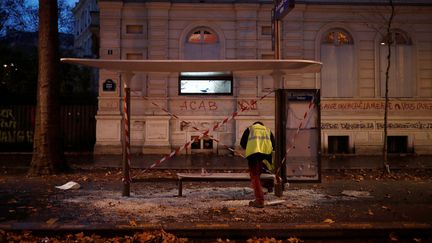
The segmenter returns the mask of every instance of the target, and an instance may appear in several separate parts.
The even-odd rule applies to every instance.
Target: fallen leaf
[[[395,234],[397,233],[391,232],[389,236],[390,240],[393,241],[398,241],[398,236]]]
[[[326,219],[322,222],[327,223],[331,224],[335,222],[334,220],[328,218]]]
[[[78,239],[82,239],[84,237],[84,233],[82,232],[75,234],[75,237]]]
[[[386,210],[390,210],[390,208],[386,206],[382,206],[381,208]]]
[[[230,207],[232,208],[228,208],[228,211],[231,212],[231,213],[236,211],[236,208]]]
[[[295,237],[291,237],[286,240],[290,243],[300,243],[305,241],[298,239],[300,238]]]
[[[10,199],[7,203],[10,204],[14,204],[18,202],[15,198]]]
[[[57,222],[58,220],[58,218],[51,218],[45,222],[49,225],[51,225]]]
[[[289,208],[294,208],[297,206],[294,204],[288,203],[290,204],[286,204],[286,207]]]
[[[132,220],[130,220],[129,223],[130,226],[136,227],[137,225],[136,221]]]

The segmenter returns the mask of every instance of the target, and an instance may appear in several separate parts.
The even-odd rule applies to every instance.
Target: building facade
[[[381,153],[384,139],[383,128],[385,85],[389,45],[391,52],[389,75],[389,108],[388,133],[389,153],[404,153],[432,154],[432,4],[427,1],[396,1],[395,14],[390,33],[386,32],[390,10],[385,1],[337,1],[296,1],[296,6],[282,21],[282,40],[281,51],[283,59],[305,59],[323,61],[323,68],[320,74],[290,74],[284,76],[283,85],[284,89],[320,89],[321,151],[325,154],[348,154],[365,155]],[[99,0],[100,16],[100,44],[99,55],[101,59],[163,59],[273,59],[271,13],[273,4],[271,0],[234,1],[230,0],[213,1],[207,0],[201,1]],[[243,130],[258,119],[274,130],[275,108],[274,82],[271,76],[257,76],[253,73],[237,75],[226,73],[200,77],[201,83],[194,86],[195,91],[188,93],[187,81],[194,80],[185,73],[169,73],[151,74],[141,73],[134,76],[131,83],[131,150],[136,153],[166,153],[185,144],[203,131],[228,117],[234,112],[239,112],[233,119],[207,137],[193,143],[184,153],[209,153],[220,154],[231,153],[226,147],[238,147]],[[100,69],[99,78],[99,101],[95,154],[121,154],[122,106],[122,78],[120,73]],[[221,80],[229,84],[223,92],[207,90],[209,84],[208,80]]]
[[[98,5],[96,0],[80,0],[72,10],[75,19],[74,26],[74,46],[77,57],[82,57],[93,58],[98,56],[99,42],[99,18],[98,16],[99,12]]]

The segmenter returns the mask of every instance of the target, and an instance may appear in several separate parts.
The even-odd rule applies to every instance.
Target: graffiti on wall
[[[208,121],[181,121],[180,124],[180,130],[183,131],[197,131],[193,128],[198,128],[198,130],[203,131],[209,129],[215,125],[216,123],[217,122],[213,122],[214,124]]]
[[[321,130],[362,130],[383,129],[384,127],[383,122],[363,122],[365,123],[359,122],[321,122]],[[432,129],[432,122],[388,122],[388,129]]]
[[[10,144],[27,143],[32,143],[33,139],[33,132],[28,130],[23,130],[19,128],[17,119],[15,117],[12,109],[0,109],[0,143]]]
[[[179,107],[181,111],[214,111],[218,110],[219,107],[216,101],[212,100],[186,100],[181,103],[180,103]],[[257,102],[253,100],[240,100],[236,102],[239,110],[243,108],[243,109],[248,110],[256,110],[258,109],[257,104]]]
[[[214,111],[218,109],[217,103],[215,101],[209,100],[187,100],[180,104],[180,110],[183,111]]]
[[[389,122],[387,126],[388,128],[393,129],[432,129],[432,122],[399,122],[401,123],[395,122]],[[384,129],[384,123],[382,122],[377,122],[376,125],[377,129]]]
[[[321,101],[321,111],[363,111],[384,110],[385,106],[385,101]],[[389,101],[389,110],[396,111],[432,111],[432,101]]]
[[[254,100],[240,100],[236,103],[238,103],[238,109],[252,110],[256,110],[258,109],[257,106],[257,102]]]

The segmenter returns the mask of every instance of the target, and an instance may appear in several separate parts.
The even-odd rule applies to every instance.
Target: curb
[[[138,224],[133,226],[129,225],[96,224],[90,225],[79,224],[71,225],[65,225],[57,223],[52,224],[40,223],[35,222],[33,223],[22,223],[0,224],[0,229],[7,231],[31,231],[36,234],[62,234],[76,232],[83,232],[87,234],[96,233],[102,235],[129,234],[145,231],[163,230],[179,237],[206,239],[226,238],[235,239],[246,239],[252,237],[276,237],[281,238],[294,237],[299,237],[303,239],[324,238],[340,238],[344,239],[351,238],[388,238],[389,234],[395,234],[402,237],[412,236],[413,237],[426,237],[431,240],[432,234],[432,224],[426,223],[400,222],[395,222],[369,223],[365,222],[353,223],[335,223],[331,224],[325,223],[296,224],[290,223],[285,224],[279,223],[252,224],[242,223],[183,223],[155,224]]]

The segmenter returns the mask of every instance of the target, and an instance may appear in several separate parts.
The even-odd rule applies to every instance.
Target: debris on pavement
[[[284,200],[271,200],[273,201],[269,201],[265,202],[265,206],[270,206],[282,204],[286,201]]]
[[[60,186],[56,186],[56,188],[63,190],[75,190],[80,188],[80,184],[77,183],[73,181],[70,181],[65,184]]]
[[[369,192],[367,191],[363,191],[347,190],[343,190],[341,194],[346,196],[355,197],[371,197]]]
[[[59,235],[50,237],[46,236],[33,235],[31,231],[19,232],[7,232],[0,229],[0,242],[165,242],[169,243],[174,242],[179,243],[188,242],[188,238],[179,238],[172,234],[168,233],[163,230],[148,232],[140,232],[136,233],[132,236],[124,235],[126,236],[105,237],[95,234],[90,235],[86,235],[82,232],[74,234]]]

